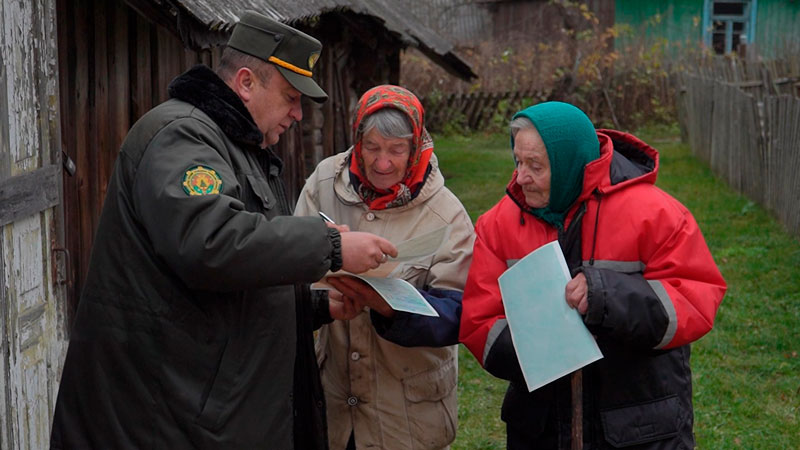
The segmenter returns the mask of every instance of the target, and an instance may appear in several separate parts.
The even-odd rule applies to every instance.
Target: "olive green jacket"
[[[76,315],[55,413],[52,437],[52,448],[233,449],[277,448],[323,448],[325,440],[324,404],[313,354],[311,311],[307,302],[296,302],[297,283],[316,281],[329,270],[338,234],[329,230],[319,218],[293,218],[279,176],[280,162],[270,151],[259,148],[262,137],[241,101],[207,68],[198,66],[175,80],[169,88],[173,98],[150,111],[133,126],[122,147],[109,185],[92,252],[88,275]],[[294,420],[313,428],[303,431],[304,442],[293,443]]]

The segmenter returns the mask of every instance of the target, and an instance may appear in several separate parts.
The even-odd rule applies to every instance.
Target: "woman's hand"
[[[357,300],[360,305],[366,306],[385,317],[393,317],[395,312],[377,292],[370,286],[366,283],[356,278],[344,276],[346,277],[329,277],[324,281],[339,291],[347,298],[352,298]]]
[[[332,318],[336,320],[351,320],[359,315],[363,309],[362,305],[351,297],[344,296],[341,292],[333,290],[328,291],[329,303],[329,311]]]
[[[585,276],[581,271],[571,280],[567,283],[565,291],[566,301],[571,308],[576,309],[581,315],[585,315],[588,308],[588,287]]]

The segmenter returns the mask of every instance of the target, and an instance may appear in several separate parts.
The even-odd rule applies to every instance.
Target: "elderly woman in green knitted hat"
[[[511,142],[516,167],[504,197],[477,221],[473,259],[464,293],[460,338],[487,371],[510,382],[502,410],[510,449],[571,448],[571,384],[566,376],[528,393],[511,340],[497,279],[510,265],[545,244],[558,240],[573,276],[565,290],[564,300],[579,312],[605,357],[583,368],[583,418],[576,418],[583,427],[581,448],[694,448],[689,345],[710,330],[726,287],[694,218],[682,204],[654,185],[659,163],[657,150],[630,134],[612,130],[595,130],[589,118],[577,107],[557,101],[535,105],[517,113],[511,120]],[[548,301],[531,294],[530,302]]]

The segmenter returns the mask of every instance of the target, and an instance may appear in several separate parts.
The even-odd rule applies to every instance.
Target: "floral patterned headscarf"
[[[416,96],[405,88],[392,85],[381,85],[368,90],[360,99],[354,114],[353,129],[353,139],[354,143],[350,165],[350,171],[358,179],[357,190],[360,196],[370,209],[379,210],[407,204],[414,196],[424,182],[433,149],[433,141],[424,126],[424,109]],[[383,108],[393,108],[402,112],[407,116],[412,127],[411,149],[405,175],[401,181],[387,190],[379,189],[370,183],[366,176],[366,170],[362,152],[363,122],[370,115]]]

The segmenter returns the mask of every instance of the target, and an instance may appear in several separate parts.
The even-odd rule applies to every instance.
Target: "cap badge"
[[[198,196],[215,194],[219,194],[222,188],[223,182],[214,169],[204,166],[199,165],[192,168],[187,169],[184,175],[182,183],[183,188],[186,193],[191,196]]]
[[[313,69],[314,66],[318,60],[320,56],[320,52],[315,52],[310,55],[308,59],[308,63],[309,69]]]

